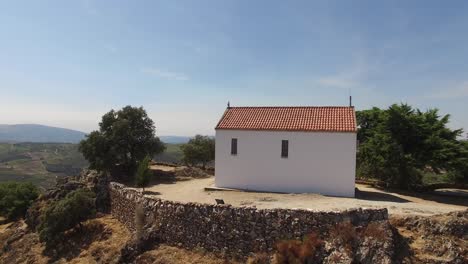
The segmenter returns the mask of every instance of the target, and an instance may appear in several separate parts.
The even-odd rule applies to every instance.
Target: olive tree
[[[215,140],[209,136],[196,135],[194,138],[190,139],[188,143],[181,146],[183,154],[183,161],[188,164],[192,166],[199,164],[202,164],[202,167],[205,168],[206,164],[214,159],[215,155]]]
[[[137,167],[137,164],[147,156],[152,156],[161,152],[165,149],[164,145],[155,134],[155,128],[154,123],[148,116],[145,110],[141,107],[135,107],[127,106],[122,109],[117,111],[112,110],[105,114],[99,124],[99,130],[91,132],[80,144],[79,149],[90,164],[90,168],[100,171],[109,172],[118,165],[127,176],[133,176]]]

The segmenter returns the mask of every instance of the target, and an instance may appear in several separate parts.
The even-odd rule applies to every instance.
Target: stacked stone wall
[[[345,211],[329,212],[289,209],[257,209],[253,207],[236,207],[228,205],[222,205],[174,202],[142,195],[138,190],[126,188],[124,185],[112,182],[109,186],[111,206],[111,214],[118,219],[131,230],[135,230],[135,209],[137,205],[143,206],[145,213],[145,228],[147,232],[153,232],[163,243],[191,248],[199,247],[211,251],[242,257],[254,252],[272,251],[279,240],[288,239],[301,239],[304,235],[314,232],[322,233],[341,222],[349,221],[356,226],[365,226],[373,221],[383,221],[388,219],[387,209],[353,209]]]

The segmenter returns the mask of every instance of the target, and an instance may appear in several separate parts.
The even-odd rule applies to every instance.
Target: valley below
[[[82,168],[88,167],[88,163],[78,151],[78,145],[69,143],[0,143],[0,182],[9,181],[16,181],[31,182],[42,189],[46,189],[54,185],[57,179],[68,176],[75,176],[79,174]]]
[[[10,181],[31,182],[43,190],[47,189],[55,185],[57,179],[63,178],[69,176],[75,176],[79,174],[82,169],[88,167],[88,163],[78,149],[78,144],[68,143],[0,143],[0,182]],[[181,163],[182,155],[180,148],[181,144],[166,144],[166,150],[154,157],[157,161],[173,163]]]

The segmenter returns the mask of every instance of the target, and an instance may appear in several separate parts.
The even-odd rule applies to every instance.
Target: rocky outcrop
[[[25,221],[31,230],[36,230],[40,223],[40,218],[44,209],[45,209],[48,203],[64,198],[68,193],[81,188],[87,188],[96,194],[96,209],[101,212],[110,212],[109,187],[109,179],[106,175],[93,170],[84,169],[78,176],[72,176],[58,179],[55,187],[48,190],[35,201],[28,210],[26,214]]]
[[[468,210],[453,212],[446,214],[436,215],[428,217],[422,216],[408,216],[402,217],[394,216],[391,220],[392,225],[398,229],[401,236],[401,241],[405,243],[408,251],[408,256],[413,262],[424,263],[468,263]]]
[[[286,239],[301,239],[304,235],[314,232],[322,233],[334,227],[339,223],[348,222],[354,227],[365,226],[374,221],[386,221],[388,217],[387,209],[355,209],[337,212],[318,212],[306,210],[280,209],[258,209],[251,207],[235,207],[228,205],[219,205],[173,202],[144,196],[137,190],[125,188],[125,186],[117,183],[110,183],[111,214],[118,219],[131,230],[135,229],[134,218],[135,209],[137,204],[143,207],[145,211],[146,230],[151,230],[159,240],[165,243],[190,248],[199,247],[211,251],[243,258],[254,252],[270,252],[274,250],[277,242]],[[362,259],[370,258],[363,252]]]
[[[94,170],[84,169],[79,175],[75,177],[75,180],[84,185],[89,189],[93,191],[96,195],[96,207],[97,211],[102,212],[110,212],[110,205],[109,188],[110,178],[107,174],[98,172]]]

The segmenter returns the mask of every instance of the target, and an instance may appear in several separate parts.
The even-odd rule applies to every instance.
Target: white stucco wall
[[[215,183],[216,187],[234,188],[264,191],[299,193],[318,193],[328,195],[354,197],[355,187],[356,145],[356,133],[295,132],[267,131],[225,130],[216,130]],[[281,158],[281,140],[289,140],[289,158]],[[231,138],[238,138],[238,155],[231,155]]]

